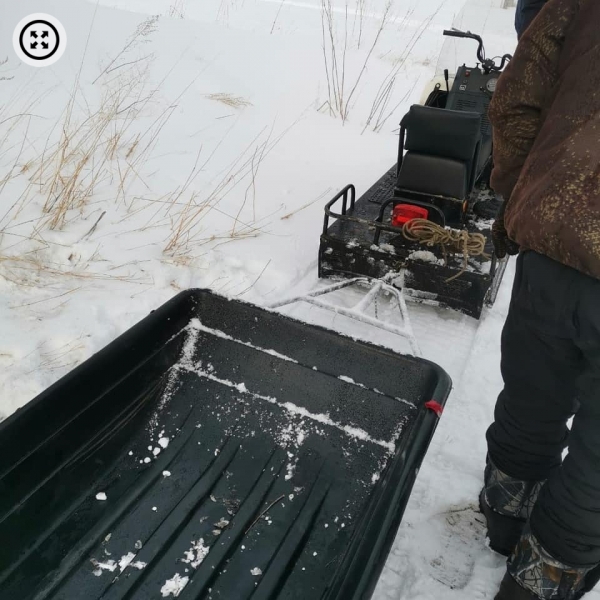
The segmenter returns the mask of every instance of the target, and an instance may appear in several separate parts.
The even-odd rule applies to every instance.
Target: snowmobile
[[[480,319],[483,307],[494,303],[506,264],[495,257],[491,240],[491,225],[501,201],[490,189],[489,183],[492,166],[492,131],[488,116],[488,109],[499,76],[512,57],[508,54],[496,59],[486,58],[482,37],[475,34],[452,29],[444,31],[445,36],[474,40],[478,43],[476,66],[460,66],[452,83],[447,69],[444,73],[444,85],[437,82],[423,105],[413,105],[400,124],[397,163],[357,200],[354,185],[345,186],[326,206],[319,251],[319,277],[333,277],[382,279],[397,286],[402,285],[404,294],[413,300],[446,306]]]

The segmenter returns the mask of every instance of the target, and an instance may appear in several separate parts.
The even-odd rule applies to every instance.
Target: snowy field
[[[324,203],[350,181],[362,192],[394,162],[399,120],[435,75],[475,56],[472,42],[445,42],[441,30],[453,26],[483,34],[489,56],[512,51],[516,42],[512,23],[515,11],[494,0],[332,0],[247,0],[23,0],[2,3],[0,14],[0,421],[179,291],[198,286],[263,305],[317,287],[317,251]],[[479,322],[450,311],[409,305],[411,319],[425,357],[442,365],[454,379],[454,390],[418,479],[395,544],[374,597],[378,600],[431,600],[493,598],[504,569],[504,560],[486,547],[480,515],[475,510],[485,459],[485,433],[501,383],[499,371],[499,336],[508,305],[513,268],[509,267],[498,301]],[[68,34],[67,52],[54,66],[37,70],[19,63],[10,44],[17,21],[35,11],[49,13],[61,20]],[[405,351],[405,343],[338,318],[333,320],[305,307],[294,307],[289,314]]]

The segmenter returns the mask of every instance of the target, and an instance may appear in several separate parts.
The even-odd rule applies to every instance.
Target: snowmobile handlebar
[[[512,57],[510,54],[506,54],[501,57],[500,65],[497,65],[495,59],[486,59],[482,37],[467,30],[466,32],[452,28],[454,29],[442,31],[444,36],[461,38],[472,39],[478,42],[477,57],[482,66],[485,73],[496,72],[501,72]]]
[[[444,30],[443,35],[452,37],[456,37],[474,39],[482,43],[481,37],[468,31],[465,32],[454,28],[450,30]]]
[[[443,33],[444,36],[461,38],[472,39],[478,42],[477,57],[482,64],[485,60],[485,53],[482,38],[478,35],[474,34],[469,31],[464,32],[454,28],[450,30],[444,30]]]
[[[485,51],[483,47],[483,41],[480,36],[476,34],[469,31],[460,31],[460,29],[444,29],[444,35],[450,37],[454,37],[465,38],[470,40],[474,40],[480,45],[477,49],[477,58],[482,65],[485,61]]]

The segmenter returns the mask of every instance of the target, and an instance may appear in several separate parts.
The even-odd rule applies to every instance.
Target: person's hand
[[[496,256],[500,259],[502,259],[507,255],[515,255],[519,253],[519,246],[508,237],[504,222],[504,218],[506,202],[503,202],[499,210],[495,220],[492,226],[492,240]]]

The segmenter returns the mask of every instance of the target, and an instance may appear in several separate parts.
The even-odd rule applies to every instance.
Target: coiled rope
[[[446,264],[448,263],[447,252],[462,253],[463,257],[463,266],[460,272],[445,281],[449,282],[461,276],[468,269],[468,259],[473,256],[481,256],[489,260],[490,256],[485,251],[486,239],[484,235],[479,233],[471,233],[465,230],[458,230],[443,227],[428,220],[416,218],[409,221],[403,225],[403,234],[406,239],[429,247],[440,246],[442,250]]]

